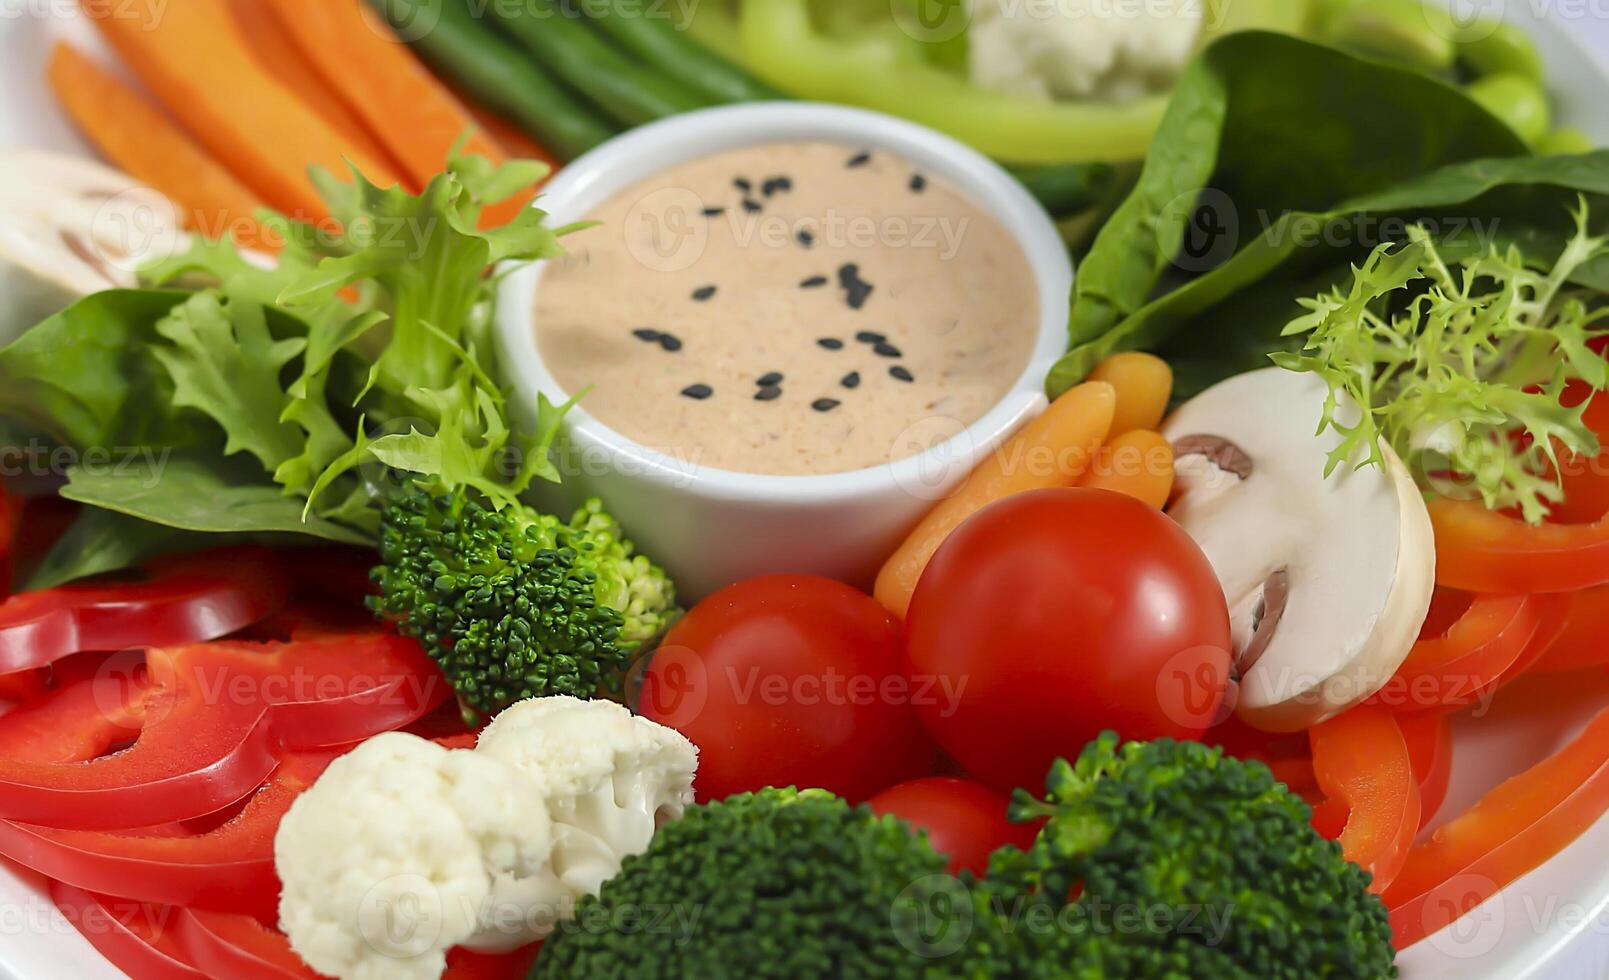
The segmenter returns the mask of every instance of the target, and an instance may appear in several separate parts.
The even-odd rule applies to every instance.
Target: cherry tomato
[[[1223,593],[1207,559],[1181,528],[1157,510],[1122,494],[1086,489],[1051,489],[1017,495],[983,509],[955,531],[935,555],[918,584],[909,613],[908,669],[915,683],[931,679],[935,688],[957,692],[952,700],[917,707],[932,736],[975,778],[998,788],[1040,787],[1055,757],[1072,758],[1105,728],[1126,738],[1196,738],[1215,720],[1227,691],[1230,662],[1230,627]]]
[[[769,786],[824,787],[856,803],[895,783],[931,771],[935,753],[914,712],[912,703],[942,697],[941,693],[909,684],[901,671],[901,626],[876,600],[848,586],[810,575],[778,575],[754,579],[723,589],[697,605],[670,632],[644,673],[639,709],[646,717],[681,731],[701,749],[696,789],[702,801]]]
[[[868,802],[878,814],[891,814],[904,820],[917,830],[926,831],[934,850],[949,858],[951,873],[969,870],[980,876],[987,870],[989,855],[998,847],[1009,844],[1025,849],[1031,844],[1037,832],[1037,825],[1012,823],[1007,817],[1008,797],[971,780],[936,776],[912,780],[882,791]]]

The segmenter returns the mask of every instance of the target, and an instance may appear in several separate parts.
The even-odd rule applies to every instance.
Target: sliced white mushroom
[[[145,262],[181,251],[185,243],[177,207],[164,196],[116,170],[87,159],[40,150],[22,149],[0,152],[0,298],[0,343],[8,343],[24,330],[90,292],[136,285],[136,270]]]
[[[1202,548],[1218,576],[1231,612],[1236,673],[1240,679],[1235,713],[1256,728],[1297,731],[1341,712],[1377,691],[1401,665],[1415,641],[1429,607],[1435,571],[1432,530],[1421,492],[1399,458],[1385,447],[1385,466],[1356,467],[1357,459],[1342,463],[1326,478],[1326,459],[1341,437],[1331,430],[1315,436],[1328,389],[1318,376],[1271,368],[1230,378],[1184,404],[1163,426],[1177,456],[1176,498],[1168,510]],[[1356,404],[1341,406],[1343,423],[1357,419]]]

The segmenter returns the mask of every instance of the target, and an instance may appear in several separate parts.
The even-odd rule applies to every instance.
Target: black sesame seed
[[[709,385],[700,383],[691,385],[685,388],[680,393],[684,396],[696,400],[703,400],[709,398],[713,394],[713,390]]]
[[[791,179],[785,176],[779,176],[764,181],[761,190],[763,196],[770,197],[779,192],[791,191],[792,187]]]
[[[742,206],[745,212],[750,213],[756,213],[762,211],[763,207],[759,202],[752,199],[745,198],[742,202]]]
[[[658,330],[650,328],[640,328],[632,331],[633,336],[642,341],[652,343],[657,343],[661,341],[664,335]]]
[[[914,174],[910,179],[909,184],[909,188],[912,192],[919,193],[923,191],[927,184],[926,178],[920,174]]]
[[[817,340],[818,345],[827,350],[841,350],[844,346],[843,341],[836,338],[824,337]]]
[[[661,337],[659,341],[662,348],[668,352],[677,352],[681,350],[683,346],[683,342],[675,336],[666,332]]]
[[[863,151],[851,157],[846,163],[846,166],[851,168],[863,166],[870,161],[871,155],[869,151]]]
[[[810,231],[801,229],[797,233],[796,238],[800,245],[806,248],[812,247],[814,240],[814,236]]]
[[[894,366],[889,369],[889,375],[898,380],[904,382],[910,382],[914,381],[914,377],[909,370],[902,366]]]
[[[807,289],[820,287],[826,285],[828,281],[826,277],[818,275],[806,278],[799,283],[799,287]]]
[[[774,384],[760,388],[755,394],[754,399],[758,401],[769,401],[777,399],[782,393],[782,389]]]
[[[761,387],[772,387],[778,385],[785,379],[782,373],[773,371],[766,374],[757,379],[756,384]]]
[[[811,408],[818,412],[827,412],[833,410],[841,404],[838,400],[827,398],[821,398],[812,402]]]
[[[838,269],[838,278],[840,286],[846,293],[845,299],[850,308],[857,310],[862,307],[874,288],[871,284],[860,277],[858,264],[846,263]]]
[[[860,331],[855,335],[855,339],[861,343],[870,344],[882,344],[886,342],[886,336],[880,333],[872,331]]]
[[[851,372],[843,377],[839,383],[844,387],[850,389],[854,389],[859,386],[861,379],[859,372]]]
[[[723,215],[726,209],[723,207],[708,207],[701,210],[704,217],[717,217]]]
[[[885,342],[876,344],[873,349],[876,355],[889,358],[898,358],[902,356],[901,351],[896,347]]]
[[[746,194],[752,190],[752,184],[748,179],[741,177],[736,177],[732,182],[734,187]]]
[[[706,301],[715,295],[717,287],[713,284],[699,287],[692,292],[691,297],[693,300],[701,302]]]

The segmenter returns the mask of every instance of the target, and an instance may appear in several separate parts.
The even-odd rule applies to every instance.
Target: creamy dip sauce
[[[928,448],[918,430],[955,432],[1003,399],[1027,365],[1036,337],[1039,312],[1035,280],[1020,246],[1001,224],[955,188],[891,153],[823,142],[769,144],[732,150],[672,168],[611,198],[593,216],[600,224],[565,237],[568,255],[549,264],[541,279],[534,311],[539,348],[547,367],[568,393],[592,387],[581,403],[594,418],[634,441],[688,463],[736,471],[782,475],[842,472],[882,464]]]

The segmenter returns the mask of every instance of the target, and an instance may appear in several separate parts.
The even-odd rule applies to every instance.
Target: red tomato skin
[[[909,614],[908,669],[915,683],[930,678],[957,696],[917,707],[931,735],[972,777],[998,789],[1039,788],[1056,757],[1075,758],[1086,743],[1108,728],[1129,739],[1196,739],[1215,721],[1228,687],[1231,642],[1228,613],[1221,588],[1206,557],[1179,526],[1155,509],[1120,494],[1092,489],[1049,489],[1013,496],[984,509],[956,530],[935,555],[918,585]]]
[[[809,575],[772,575],[745,581],[717,592],[693,608],[670,632],[645,671],[639,709],[644,716],[681,731],[701,749],[695,790],[701,802],[772,786],[823,787],[857,803],[893,783],[932,771],[934,751],[911,705],[923,692],[909,690],[902,672],[902,625],[874,599],[842,583]]]
[[[987,870],[990,854],[999,847],[1009,844],[1025,850],[1031,844],[1037,832],[1037,825],[1012,823],[1007,817],[1008,797],[974,781],[949,777],[934,776],[911,780],[885,790],[870,799],[869,806],[879,814],[891,814],[909,823],[915,830],[926,831],[934,850],[950,859],[949,870],[956,874],[967,869],[981,877]]]

